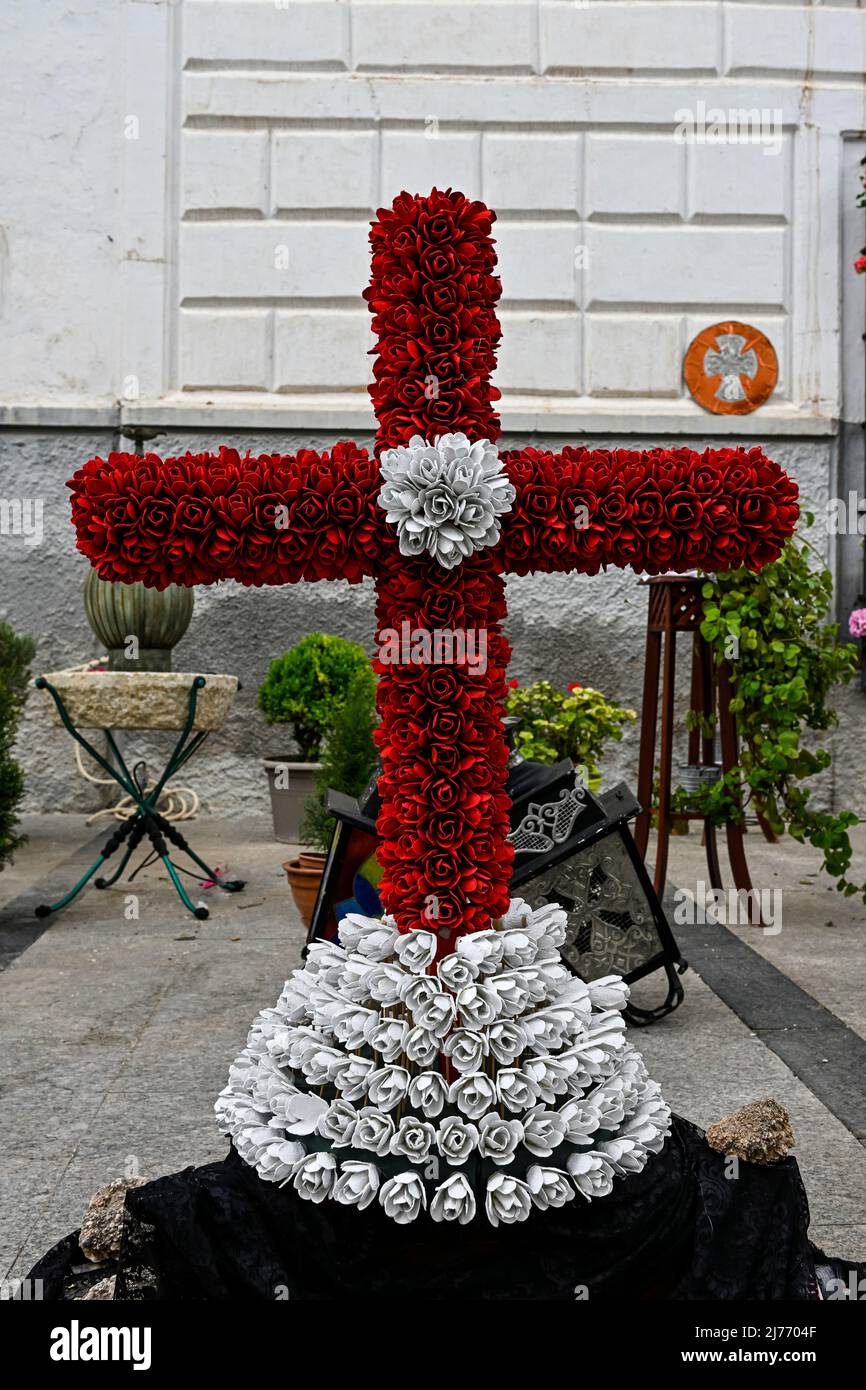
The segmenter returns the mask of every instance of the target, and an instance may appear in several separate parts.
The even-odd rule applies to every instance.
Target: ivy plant
[[[814,563],[818,553],[801,533],[787,543],[779,559],[756,574],[743,570],[706,577],[703,587],[703,636],[712,644],[716,665],[728,659],[733,693],[731,703],[739,739],[739,764],[715,784],[692,794],[677,788],[672,809],[697,809],[718,825],[731,820],[741,824],[750,803],[776,834],[785,833],[822,851],[824,869],[837,880],[837,888],[847,895],[860,892],[866,902],[866,886],[847,879],[853,852],[848,831],[860,819],[853,811],[821,812],[810,805],[811,789],[804,784],[831,764],[831,754],[825,747],[806,747],[805,735],[830,729],[838,720],[826,697],[835,684],[849,682],[859,665],[856,645],[837,641],[838,625],[826,621],[832,601],[832,575],[823,565]],[[807,514],[804,520],[809,527],[815,518]],[[696,716],[690,715],[690,727],[696,727]]]

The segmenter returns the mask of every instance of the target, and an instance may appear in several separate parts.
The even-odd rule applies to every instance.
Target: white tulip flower
[[[630,992],[629,987],[621,977],[616,975],[608,975],[588,983],[588,990],[593,1007],[602,1010],[620,1010],[624,1008],[628,1000]]]
[[[373,1164],[351,1160],[343,1163],[340,1176],[335,1183],[332,1194],[333,1199],[342,1204],[355,1206],[359,1210],[363,1210],[375,1200],[380,1186],[380,1176],[378,1168]]]
[[[488,1039],[484,1034],[470,1030],[458,1028],[452,1031],[445,1040],[442,1049],[443,1054],[450,1058],[457,1071],[461,1073],[479,1070],[482,1066],[484,1058],[488,1055],[489,1049]]]
[[[501,1068],[497,1075],[496,1088],[499,1099],[511,1111],[518,1112],[527,1110],[536,1105],[539,1099],[539,1089],[533,1077],[523,1068]]]
[[[266,1181],[281,1183],[288,1181],[292,1176],[295,1166],[303,1157],[305,1152],[301,1143],[285,1141],[270,1144],[260,1156],[255,1166],[260,1176]]]
[[[475,1120],[495,1106],[497,1098],[496,1089],[492,1080],[485,1073],[466,1073],[451,1084],[449,1090],[449,1101],[471,1120]]]
[[[437,939],[430,931],[415,929],[403,934],[398,934],[394,946],[394,950],[404,970],[419,974],[425,972],[435,959],[437,947]]]
[[[526,1149],[535,1156],[543,1158],[549,1157],[565,1141],[566,1119],[561,1113],[547,1109],[542,1104],[525,1113],[522,1119],[524,1134],[523,1142]]]
[[[317,1132],[332,1143],[334,1147],[347,1147],[353,1143],[353,1136],[358,1120],[358,1111],[344,1099],[337,1099],[332,1101],[325,1113],[320,1116],[317,1126]]]
[[[593,1153],[572,1154],[568,1159],[566,1166],[578,1193],[588,1200],[609,1195],[613,1186],[613,1167],[600,1155]]]
[[[424,1067],[431,1067],[438,1057],[440,1048],[440,1039],[432,1032],[422,1026],[416,1026],[408,1029],[405,1037],[404,1048],[407,1058],[418,1065]]]
[[[293,1173],[293,1185],[300,1196],[317,1204],[322,1202],[330,1193],[334,1185],[338,1165],[332,1154],[324,1151],[310,1154],[296,1164]]]
[[[435,1222],[456,1221],[462,1225],[468,1224],[475,1217],[476,1205],[473,1190],[464,1174],[457,1172],[436,1188],[430,1207],[430,1215]]]
[[[426,1207],[426,1192],[423,1182],[416,1172],[405,1172],[397,1175],[386,1182],[379,1190],[379,1201],[388,1216],[399,1224],[410,1224]]]
[[[370,1102],[386,1111],[394,1109],[406,1095],[411,1077],[406,1069],[393,1065],[387,1065],[369,1073],[367,1091]]]
[[[496,1228],[500,1223],[513,1224],[527,1219],[532,1209],[532,1196],[526,1183],[503,1172],[497,1172],[488,1179],[485,1207],[489,1222]]]
[[[457,1012],[462,1025],[470,1029],[476,1029],[491,1024],[503,1010],[502,1003],[497,993],[486,984],[473,983],[460,990],[456,997]]]
[[[492,930],[488,930],[459,937],[456,943],[456,953],[461,959],[475,964],[482,975],[495,972],[501,964],[504,949],[503,945],[502,934]]]
[[[566,1173],[553,1168],[534,1165],[527,1170],[526,1181],[536,1207],[542,1210],[550,1208],[561,1208],[569,1201],[574,1199],[575,1193]]]
[[[408,1097],[410,1104],[417,1110],[421,1110],[426,1117],[433,1118],[441,1114],[448,1096],[448,1083],[440,1073],[431,1071],[414,1077],[410,1085]]]

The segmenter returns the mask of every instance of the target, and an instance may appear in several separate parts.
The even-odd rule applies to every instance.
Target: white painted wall
[[[5,0],[3,20],[11,58],[2,127],[12,135],[4,158],[2,328],[7,354],[0,391],[6,420],[99,422],[121,401],[124,418],[168,425],[207,421],[213,426],[369,429],[367,315],[359,296],[367,278],[366,226],[373,210],[401,190],[453,185],[497,208],[504,336],[498,375],[505,425],[513,430],[654,429],[671,433],[755,432],[755,423],[711,419],[684,394],[680,362],[694,332],[723,316],[757,323],[777,346],[780,388],[760,416],[761,433],[827,433],[840,413],[841,297],[860,292],[841,249],[842,212],[857,194],[841,177],[843,144],[866,128],[866,15],[857,0],[825,4],[692,0],[169,0]],[[754,145],[682,144],[674,138],[678,111],[703,106],[780,112],[779,153]]]

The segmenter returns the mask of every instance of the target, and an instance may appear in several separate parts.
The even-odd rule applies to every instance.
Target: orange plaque
[[[778,362],[773,346],[764,334],[752,326],[729,320],[704,329],[691,342],[684,360],[684,378],[690,394],[699,405],[712,413],[740,415],[752,412],[765,403],[775,388],[778,378]]]

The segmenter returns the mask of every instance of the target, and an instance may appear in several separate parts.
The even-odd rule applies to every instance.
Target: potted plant
[[[516,749],[527,759],[552,765],[567,757],[572,760],[591,790],[597,790],[601,780],[599,762],[605,742],[609,739],[622,740],[624,725],[635,722],[636,712],[609,701],[598,690],[573,683],[565,690],[554,687],[549,681],[539,680],[523,688],[517,680],[510,680],[505,713],[519,718],[521,722],[515,736]]]
[[[306,801],[312,790],[320,768],[319,757],[322,744],[345,702],[352,678],[359,670],[370,671],[368,660],[360,645],[336,636],[314,633],[306,636],[294,647],[272,662],[258,693],[258,704],[269,724],[285,725],[299,752],[294,757],[285,749],[265,758],[264,763],[269,782],[275,839],[296,845],[301,842],[300,827]]]
[[[305,925],[309,926],[335,827],[334,819],[327,809],[326,798],[328,790],[336,790],[357,797],[367,784],[375,768],[377,755],[374,741],[376,681],[371,668],[366,664],[352,676],[344,703],[336,715],[324,746],[314,792],[307,799],[300,831],[301,843],[311,847],[283,864],[294,899]]]

